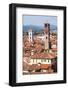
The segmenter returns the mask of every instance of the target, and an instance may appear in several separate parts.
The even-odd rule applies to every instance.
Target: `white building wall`
[[[55,43],[54,46],[53,44],[51,48],[57,48],[57,45]]]
[[[33,59],[33,63],[36,64],[36,59]]]
[[[41,63],[41,59],[37,59],[37,63]]]
[[[42,39],[40,40],[45,41],[45,35],[41,36],[37,36],[37,38]]]
[[[46,64],[51,64],[51,60],[45,59],[47,60],[43,59],[31,59],[30,62],[30,64],[39,64],[37,63]]]
[[[46,61],[44,58],[42,64],[51,64],[51,60],[46,59]]]

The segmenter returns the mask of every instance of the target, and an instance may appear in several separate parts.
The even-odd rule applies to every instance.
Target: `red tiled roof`
[[[40,59],[51,59],[55,58],[55,55],[52,53],[38,53],[40,54],[37,53],[31,56],[31,58],[36,59],[34,58]]]
[[[52,48],[52,51],[57,51],[57,48]]]
[[[40,68],[41,66],[41,69],[47,69],[52,65],[48,64],[41,64]]]
[[[24,53],[24,57],[29,57],[30,55],[30,53],[26,53],[25,55]]]
[[[40,69],[40,68],[43,69],[47,69],[52,65],[48,64],[41,64],[39,67],[37,64],[33,64],[29,66],[29,69],[33,70]]]
[[[29,47],[25,47],[25,50],[31,50],[31,48]]]

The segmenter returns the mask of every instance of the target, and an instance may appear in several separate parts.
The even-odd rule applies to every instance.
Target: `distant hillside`
[[[29,32],[27,31],[31,28],[33,31],[34,32],[42,32],[42,31],[44,27],[42,26],[38,26],[30,25],[27,25],[23,26],[24,33],[25,32]],[[51,25],[50,28],[51,31],[56,32],[57,31],[57,27],[55,25]]]

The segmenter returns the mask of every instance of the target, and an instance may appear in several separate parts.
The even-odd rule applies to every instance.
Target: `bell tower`
[[[32,30],[31,28],[28,32],[29,38],[29,42],[32,42],[33,40],[32,34]]]
[[[50,48],[50,24],[49,23],[45,23],[44,25],[44,29],[45,39],[45,50],[49,50]]]

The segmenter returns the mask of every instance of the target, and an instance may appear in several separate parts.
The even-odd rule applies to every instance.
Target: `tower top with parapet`
[[[44,33],[48,33],[50,30],[50,22],[49,24],[48,22],[44,24]]]
[[[29,29],[28,32],[32,32],[32,29]]]

